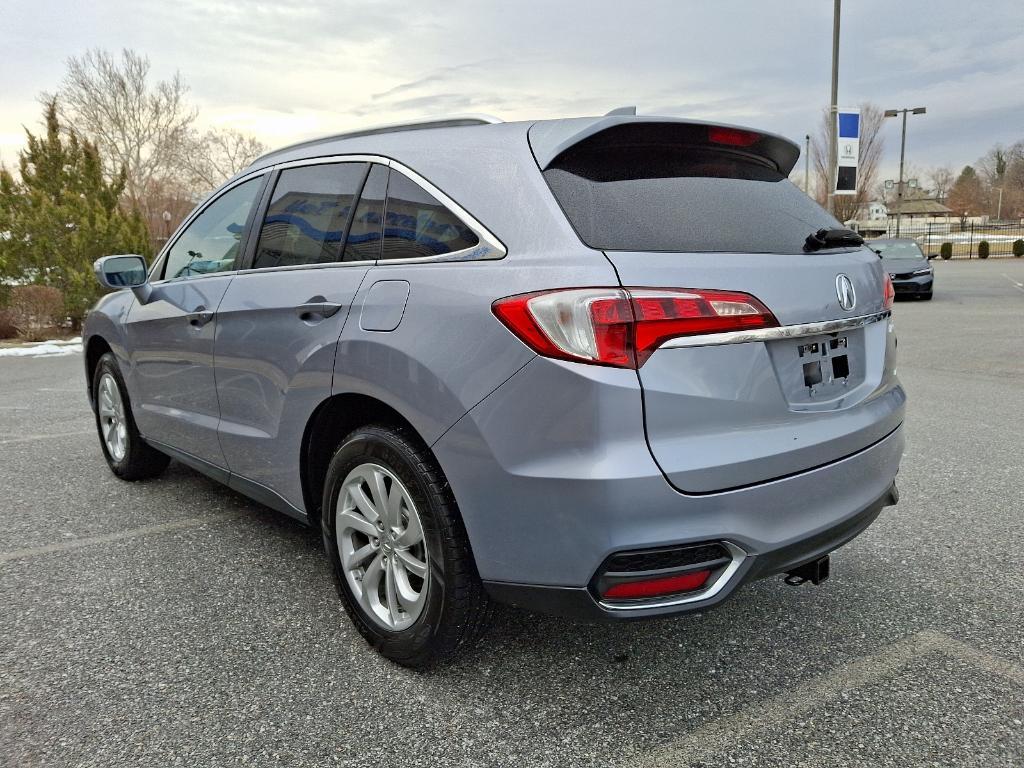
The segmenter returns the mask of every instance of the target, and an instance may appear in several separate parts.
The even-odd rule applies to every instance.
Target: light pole
[[[810,198],[809,177],[809,163],[810,141],[811,138],[809,134],[805,136],[805,192]]]
[[[906,121],[908,112],[915,115],[926,113],[926,107],[918,107],[916,108],[892,109],[884,111],[884,117],[895,117],[902,114],[902,124],[901,145],[899,178],[897,192],[897,202],[896,237],[900,237],[900,227],[901,221],[904,184],[904,164],[906,132]]]
[[[1003,193],[1003,185],[999,189],[999,193],[997,209],[997,218],[996,216],[997,221],[1001,221],[1001,212]]]
[[[827,196],[828,211],[834,215],[835,211],[835,190],[837,171],[838,139],[837,135],[838,105],[838,76],[841,6],[841,0],[834,0],[833,40],[830,114],[830,129],[828,163]]]

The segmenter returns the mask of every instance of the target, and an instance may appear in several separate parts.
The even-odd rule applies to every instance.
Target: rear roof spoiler
[[[611,128],[622,126],[637,126],[638,134],[646,132],[640,126],[658,126],[669,127],[673,125],[691,128],[701,126],[758,135],[758,140],[743,150],[765,158],[774,164],[781,173],[788,175],[799,158],[800,150],[797,144],[781,136],[738,126],[670,117],[640,116],[613,113],[603,116],[537,122],[529,129],[529,139],[532,151],[542,171],[548,169],[555,160],[567,150]]]

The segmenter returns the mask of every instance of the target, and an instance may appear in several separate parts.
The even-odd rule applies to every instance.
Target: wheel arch
[[[372,396],[356,393],[340,393],[332,396],[321,403],[309,418],[303,435],[301,447],[300,468],[303,500],[310,525],[319,529],[321,514],[321,506],[325,477],[331,459],[343,439],[355,429],[370,424],[381,424],[406,428],[426,446],[426,442],[408,419],[390,405]]]
[[[86,384],[90,405],[95,411],[95,404],[92,384],[98,364],[103,355],[109,353],[113,352],[111,345],[103,336],[97,334],[90,337],[86,344],[84,358],[86,373]]]

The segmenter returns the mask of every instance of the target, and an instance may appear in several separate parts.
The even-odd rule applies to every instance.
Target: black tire
[[[448,661],[474,645],[485,631],[491,615],[491,606],[478,574],[462,519],[447,482],[430,451],[409,428],[378,425],[371,425],[355,430],[344,439],[332,458],[327,471],[321,519],[324,544],[331,563],[337,589],[350,619],[369,644],[385,657],[403,666],[423,669]],[[346,478],[353,469],[367,462],[382,466],[401,481],[418,511],[426,549],[428,578],[423,606],[419,615],[406,629],[394,630],[382,628],[361,606],[346,579],[340,556],[335,511]]]
[[[102,451],[111,471],[122,480],[133,481],[151,478],[161,474],[166,468],[170,460],[168,456],[158,451],[144,441],[137,428],[132,413],[128,392],[115,357],[110,353],[106,353],[100,359],[93,374],[92,389],[96,424]],[[100,385],[104,376],[110,374],[117,386],[123,406],[126,444],[124,454],[120,459],[115,458],[109,450],[105,440],[100,407]]]
[[[921,299],[925,301],[931,300],[933,296],[933,292],[929,292],[927,293],[921,294]]]

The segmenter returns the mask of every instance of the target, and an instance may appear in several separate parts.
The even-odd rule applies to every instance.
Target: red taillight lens
[[[657,597],[696,590],[704,586],[711,574],[711,570],[701,570],[682,574],[646,580],[619,583],[611,586],[603,592],[602,597],[613,599],[633,599]]]
[[[769,310],[755,298],[746,293],[684,289],[612,288],[593,288],[530,293],[499,300],[492,305],[496,316],[525,343],[540,354],[550,357],[621,367],[637,368],[643,365],[660,345],[673,338],[777,326],[778,322]]]
[[[739,129],[725,127],[709,126],[708,131],[708,138],[709,142],[725,145],[743,147],[749,147],[761,139],[761,135],[755,132]]]
[[[888,273],[884,273],[884,292],[883,309],[891,309],[894,303],[895,293],[894,287],[891,279]]]

